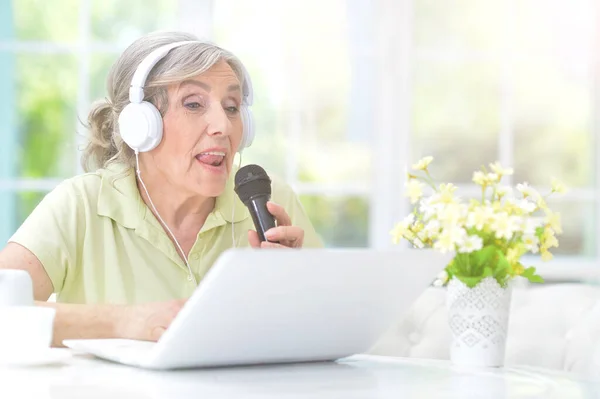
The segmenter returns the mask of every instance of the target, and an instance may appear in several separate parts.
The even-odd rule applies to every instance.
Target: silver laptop
[[[157,343],[118,339],[65,340],[64,344],[72,349],[89,353],[101,358],[133,366],[154,369],[230,366],[256,364],[321,361],[330,361],[369,351],[392,325],[405,315],[411,305],[451,259],[451,255],[442,255],[429,250],[407,250],[335,249],[269,250],[236,249],[225,252],[216,262],[165,333]]]

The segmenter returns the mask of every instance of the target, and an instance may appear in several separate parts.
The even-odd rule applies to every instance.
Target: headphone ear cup
[[[160,144],[163,134],[163,121],[159,111],[154,105],[145,101],[141,103],[131,103],[126,106],[120,114],[118,120],[119,132],[124,142],[131,148],[141,153],[153,150]]]
[[[252,113],[250,109],[247,105],[241,106],[241,114],[243,126],[243,130],[242,139],[238,148],[238,152],[251,146],[254,140],[255,134],[254,120]]]

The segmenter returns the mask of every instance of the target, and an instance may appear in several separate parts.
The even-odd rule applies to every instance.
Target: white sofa
[[[600,376],[600,336],[600,287],[575,283],[530,285],[520,282],[513,290],[505,361],[507,365],[516,364],[534,366]],[[389,330],[369,353],[381,355],[441,359],[449,359],[450,332],[447,321],[447,313],[445,305],[446,288],[431,288],[427,289],[413,305],[407,316]]]

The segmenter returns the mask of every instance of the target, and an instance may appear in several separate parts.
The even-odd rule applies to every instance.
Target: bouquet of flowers
[[[481,198],[462,200],[456,193],[457,187],[451,183],[436,185],[428,170],[434,157],[426,157],[413,165],[406,184],[406,193],[414,207],[412,212],[391,231],[395,244],[407,239],[415,248],[433,248],[442,252],[454,252],[455,256],[434,284],[439,286],[446,284],[452,277],[459,279],[471,289],[486,277],[493,277],[503,288],[514,277],[521,276],[535,283],[544,282],[533,267],[525,267],[521,262],[521,257],[527,253],[539,254],[544,261],[552,259],[551,248],[558,247],[557,235],[562,233],[560,214],[552,211],[547,204],[547,198],[554,193],[561,194],[566,192],[565,185],[552,178],[550,194],[542,195],[526,183],[518,184],[515,189],[502,184],[503,177],[513,174],[512,168],[504,168],[497,162],[489,165],[489,171],[485,166],[473,173],[473,181],[481,187]],[[423,194],[427,186],[433,192],[428,197]]]

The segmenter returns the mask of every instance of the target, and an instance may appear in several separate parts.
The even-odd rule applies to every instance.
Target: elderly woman
[[[92,172],[66,180],[46,196],[0,252],[0,267],[27,270],[33,279],[35,298],[39,305],[57,307],[53,344],[58,345],[66,338],[122,338],[157,340],[221,253],[231,247],[317,247],[321,244],[297,197],[289,187],[276,179],[272,180],[272,201],[267,206],[278,224],[266,234],[268,241],[260,241],[248,211],[235,194],[233,184],[235,154],[252,141],[251,110],[252,86],[242,64],[232,53],[183,33],[156,33],[140,38],[127,48],[112,67],[107,80],[108,98],[93,107],[88,118],[91,136],[83,161]],[[45,302],[53,292],[57,294],[57,304]]]

